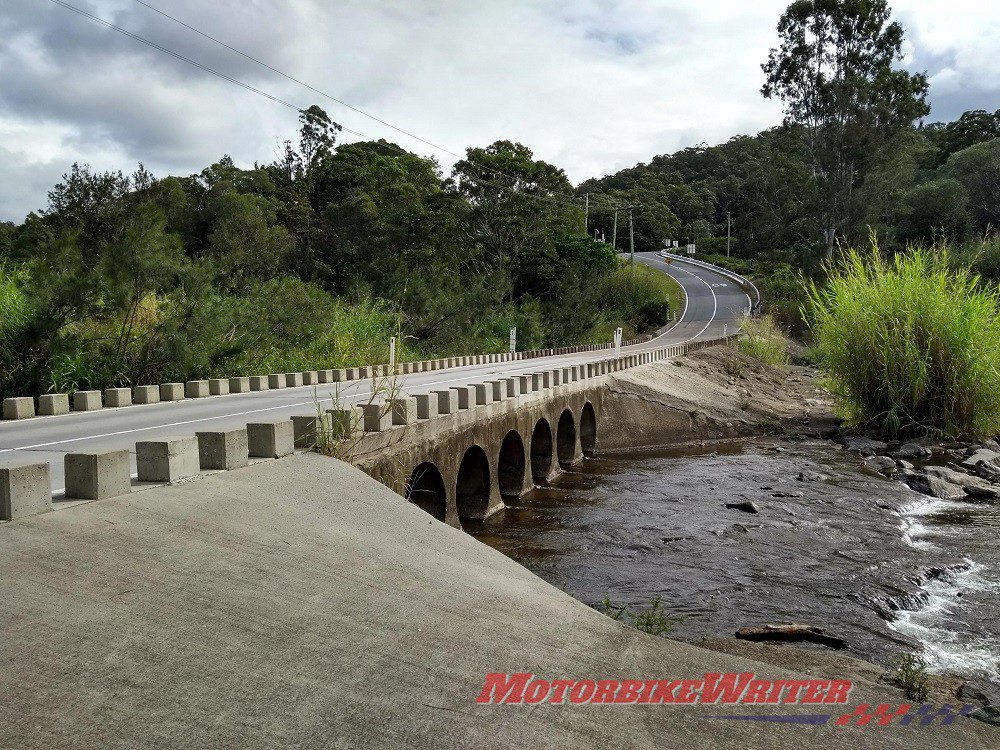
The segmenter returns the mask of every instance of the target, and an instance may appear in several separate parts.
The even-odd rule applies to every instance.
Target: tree
[[[773,49],[762,67],[767,77],[761,93],[768,98],[779,97],[785,104],[786,124],[802,125],[806,130],[806,152],[817,187],[818,205],[814,208],[828,248],[839,238],[856,240],[863,208],[855,197],[858,187],[864,182],[874,157],[902,130],[927,113],[927,77],[892,68],[900,58],[904,33],[900,24],[890,21],[891,12],[885,0],[798,0],[790,4],[778,23],[781,47]]]

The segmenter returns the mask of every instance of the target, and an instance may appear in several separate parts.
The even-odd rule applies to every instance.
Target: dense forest
[[[339,127],[319,106],[301,112],[298,142],[289,142],[280,161],[243,170],[226,157],[193,176],[156,178],[140,166],[134,174],[98,173],[77,164],[49,194],[47,207],[18,225],[0,224],[0,393],[5,396],[217,376],[322,368],[386,361],[389,336],[399,336],[402,357],[506,350],[510,327],[517,327],[519,348],[609,340],[619,324],[630,335],[666,322],[672,281],[645,268],[627,269],[608,246],[587,237],[584,212],[566,175],[519,144],[504,142],[469,151],[446,178],[437,164],[384,141],[336,144]]]

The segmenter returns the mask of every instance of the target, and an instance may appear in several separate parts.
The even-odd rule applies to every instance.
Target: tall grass
[[[826,286],[809,285],[807,306],[819,361],[829,370],[831,387],[843,417],[851,424],[872,426],[894,437],[919,434],[978,437],[994,436],[1000,432],[1000,300],[996,292],[981,285],[979,277],[964,267],[955,268],[945,249],[913,249],[886,260],[875,246],[864,254],[851,249],[829,267]]]
[[[788,364],[788,338],[780,329],[771,315],[767,314],[759,318],[747,318],[742,325],[740,338],[738,344],[739,351],[767,364],[779,366]]]

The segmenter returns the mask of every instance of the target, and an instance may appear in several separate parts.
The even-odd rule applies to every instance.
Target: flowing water
[[[932,671],[947,671],[1000,684],[1000,506],[981,502],[944,502],[916,494],[899,483],[862,471],[859,458],[823,441],[773,441],[732,444],[709,451],[678,451],[606,457],[585,461],[548,486],[538,489],[469,532],[589,605],[597,606],[607,594],[612,602],[642,606],[660,595],[668,611],[685,616],[673,636],[687,640],[732,635],[739,627],[775,622],[798,622],[818,625],[847,640],[852,653],[887,665],[902,651],[921,650]],[[755,515],[725,505],[750,500],[760,509]]]

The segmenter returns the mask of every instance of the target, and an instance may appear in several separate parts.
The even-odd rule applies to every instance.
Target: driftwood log
[[[810,625],[793,623],[785,624],[769,624],[763,626],[745,627],[739,629],[735,634],[736,638],[758,642],[765,641],[804,642],[810,642],[838,649],[843,649],[847,647],[847,642],[843,639],[827,634],[824,628]]]

